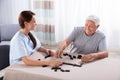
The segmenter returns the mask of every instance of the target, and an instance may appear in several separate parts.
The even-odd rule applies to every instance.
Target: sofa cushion
[[[20,28],[18,24],[1,24],[0,26],[1,28],[1,32],[0,30],[1,34],[0,32],[1,36],[1,41],[10,41],[14,35],[19,29]]]

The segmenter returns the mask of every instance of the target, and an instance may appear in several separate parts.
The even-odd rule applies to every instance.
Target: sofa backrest
[[[17,24],[0,24],[0,42],[3,41],[10,41],[14,35],[20,28],[21,27]]]

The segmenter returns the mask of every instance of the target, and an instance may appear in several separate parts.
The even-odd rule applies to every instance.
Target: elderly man
[[[82,56],[81,60],[84,62],[90,62],[88,61],[99,59],[104,58],[108,56],[108,52],[106,48],[106,43],[105,39],[106,39],[104,34],[97,30],[99,26],[99,18],[93,15],[89,16],[86,20],[86,22],[84,27],[75,27],[73,31],[69,36],[69,37],[62,42],[59,49],[56,52],[55,57],[58,57],[56,58],[60,57],[64,49],[70,44],[72,45],[70,49],[70,53],[77,53],[84,54],[84,56]]]

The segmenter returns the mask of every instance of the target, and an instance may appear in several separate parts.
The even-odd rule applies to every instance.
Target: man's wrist
[[[63,52],[63,48],[61,48],[57,49],[61,52]]]
[[[97,59],[97,54],[92,54],[93,59]]]

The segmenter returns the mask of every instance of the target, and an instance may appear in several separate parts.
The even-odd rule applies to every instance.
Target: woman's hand
[[[56,53],[51,50],[47,49],[47,51],[46,51],[48,55],[54,56],[55,54]]]
[[[53,60],[50,60],[48,65],[52,67],[57,67],[63,64],[62,63],[62,62],[57,61]]]

